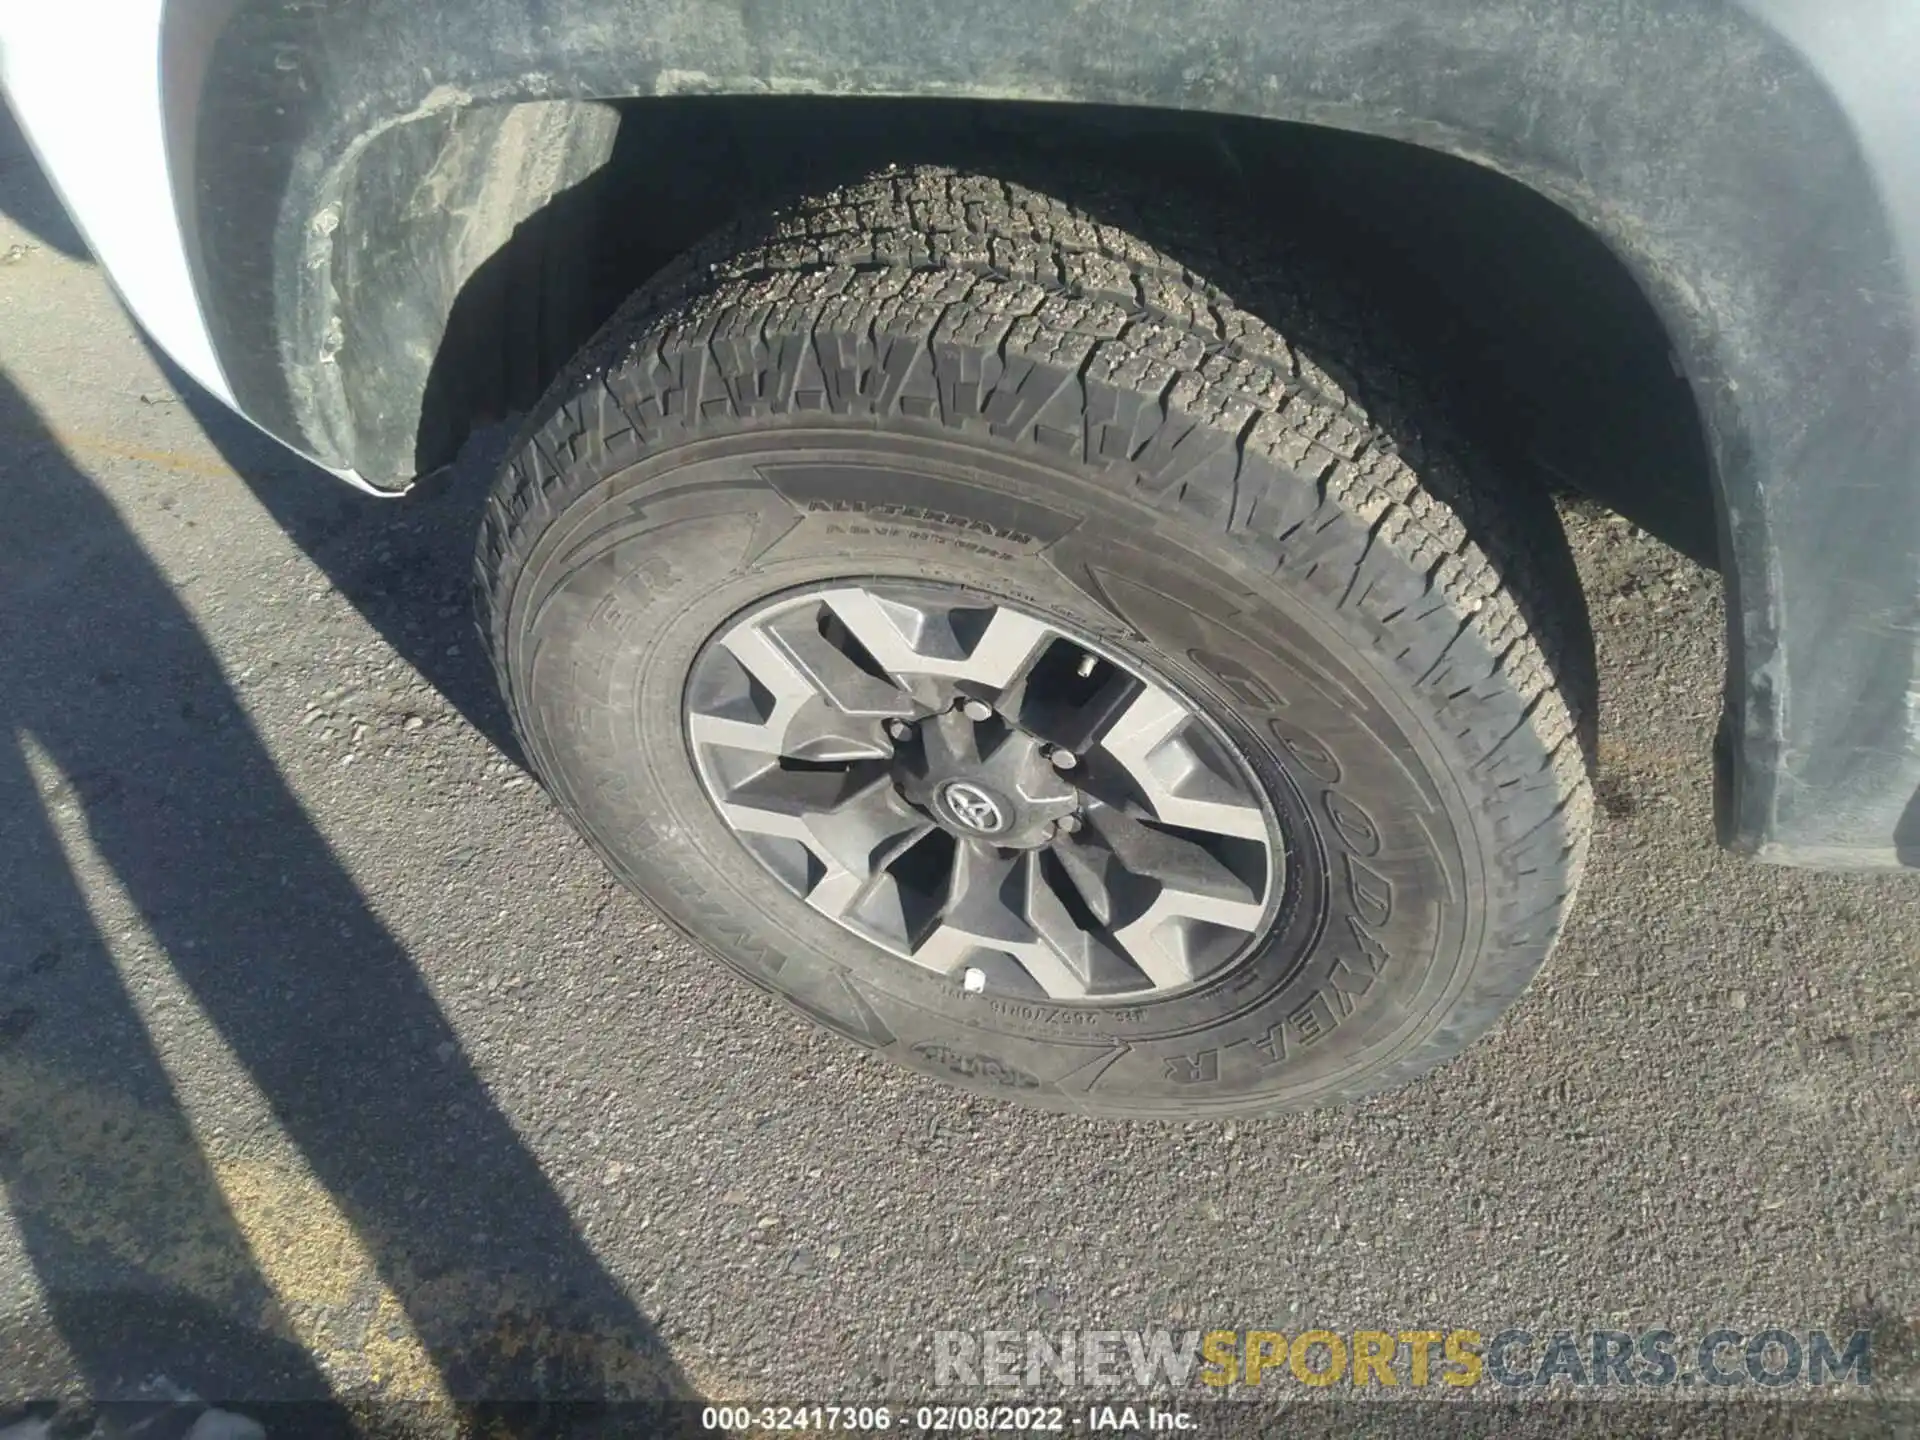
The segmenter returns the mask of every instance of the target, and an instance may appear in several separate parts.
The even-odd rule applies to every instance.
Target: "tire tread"
[[[932,167],[893,170],[726,225],[644,285],[567,368],[532,413],[487,506],[475,577],[483,629],[511,711],[514,589],[532,544],[549,522],[647,445],[676,444],[714,423],[742,426],[814,405],[1048,449],[1233,542],[1236,556],[1318,592],[1332,610],[1363,618],[1465,759],[1491,833],[1488,940],[1439,1027],[1329,1102],[1397,1084],[1429,1069],[1485,1029],[1527,984],[1558,934],[1582,870],[1592,813],[1593,657],[1578,580],[1550,499],[1487,474],[1420,387],[1387,326],[1304,255],[1262,248],[1197,205],[1147,204],[1125,187],[1062,181],[1074,203],[1006,180]],[[968,358],[990,355],[998,371],[984,407],[964,405]]]

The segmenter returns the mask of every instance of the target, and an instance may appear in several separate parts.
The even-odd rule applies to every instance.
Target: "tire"
[[[1590,817],[1591,646],[1564,536],[1545,495],[1491,478],[1418,395],[1363,311],[1301,260],[1221,253],[1231,227],[1134,208],[1121,191],[1068,202],[984,176],[922,168],[888,173],[732,226],[637,293],[533,412],[487,508],[476,570],[483,627],[518,735],[540,779],[622,879],[741,975],[854,1042],[942,1081],[1035,1106],[1108,1116],[1187,1117],[1332,1105],[1412,1079],[1461,1050],[1518,997],[1554,943],[1581,872]],[[1177,692],[1249,768],[1276,829],[1265,925],[1236,958],[1184,988],[1084,1002],[1032,998],[905,961],[816,910],[723,822],[684,712],[710,639],[756,605],[848,580],[945,585],[1043,621]]]

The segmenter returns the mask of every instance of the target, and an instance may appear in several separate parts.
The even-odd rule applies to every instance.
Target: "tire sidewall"
[[[721,435],[660,452],[590,487],[536,536],[504,615],[512,705],[538,770],[603,856],[686,933],[829,1028],[944,1080],[1042,1105],[1117,1115],[1311,1103],[1391,1064],[1428,1034],[1481,947],[1483,844],[1444,734],[1401,698],[1381,660],[1386,639],[1244,552],[1066,467],[970,440],[825,422]],[[730,618],[780,592],[832,580],[890,578],[958,584],[1064,624],[1163,675],[1201,704],[1250,759],[1289,829],[1287,893],[1275,934],[1213,981],[1159,1002],[1066,1006],[976,995],[862,941],[785,890],[728,831],[697,778],[684,732],[684,685],[695,655]]]

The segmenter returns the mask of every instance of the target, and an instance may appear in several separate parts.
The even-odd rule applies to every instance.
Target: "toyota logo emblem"
[[[1008,820],[999,801],[983,788],[970,782],[958,781],[948,784],[940,794],[947,810],[960,825],[982,834],[995,834],[1006,828]]]

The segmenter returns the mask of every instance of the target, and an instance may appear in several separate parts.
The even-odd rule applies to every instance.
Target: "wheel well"
[[[1246,226],[1284,230],[1352,273],[1404,333],[1470,434],[1500,458],[1510,477],[1588,495],[1707,565],[1718,564],[1711,470],[1697,412],[1660,321],[1623,265],[1578,220],[1513,179],[1419,146],[1327,128],[1160,110],[972,101],[757,96],[651,98],[608,104],[550,101],[510,108],[541,113],[535,124],[503,125],[483,106],[411,120],[380,137],[356,166],[336,253],[397,257],[431,277],[444,325],[414,308],[405,335],[341,349],[349,394],[407,394],[382,368],[428,365],[415,384],[417,417],[404,404],[381,407],[393,478],[444,464],[475,426],[530,405],[572,354],[647,276],[733,213],[789,190],[830,185],[889,163],[929,161],[993,168],[1069,156],[1174,193],[1199,186]],[[391,282],[341,293],[349,334],[371,336],[396,315]],[[466,215],[418,203],[422,190],[445,196],[455,149],[480,168],[452,185]],[[500,133],[544,135],[545,159],[501,151]],[[382,448],[365,415],[354,417],[361,447]],[[380,234],[424,223],[442,235]],[[403,132],[424,124],[437,130],[409,142]]]

